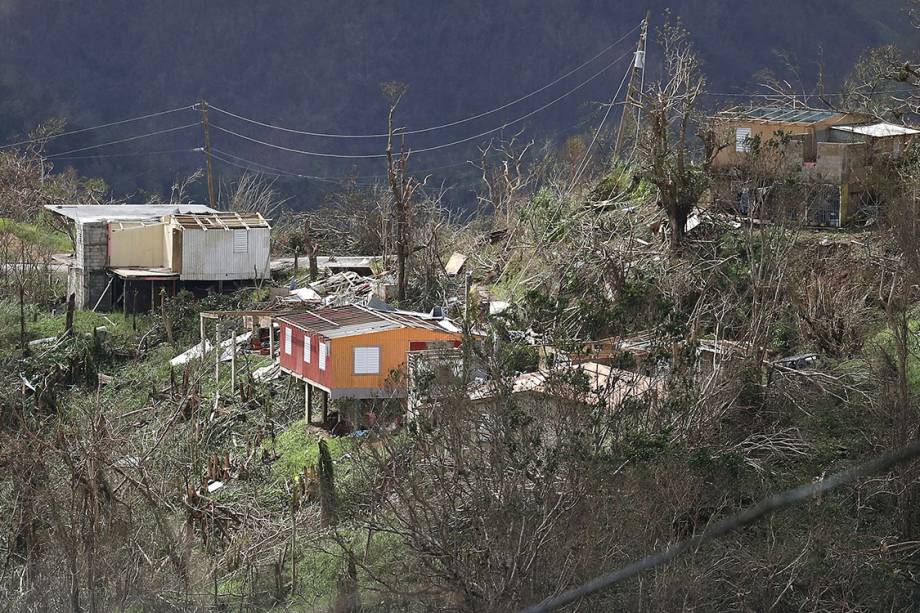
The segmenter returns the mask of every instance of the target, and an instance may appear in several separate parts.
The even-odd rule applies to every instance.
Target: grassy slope
[[[0,218],[0,233],[9,232],[25,243],[48,249],[55,253],[71,252],[73,248],[70,238],[65,234],[59,231],[42,225],[19,222],[6,218]]]

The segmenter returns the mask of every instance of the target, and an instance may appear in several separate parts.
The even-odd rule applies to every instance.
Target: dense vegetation
[[[807,227],[809,192],[820,187],[804,181],[762,219],[717,207],[711,149],[735,143],[715,131],[705,93],[709,87],[694,42],[708,41],[672,20],[655,35],[668,51],[666,68],[647,83],[638,135],[616,160],[610,154],[611,126],[592,149],[584,138],[542,150],[523,138],[504,139],[476,169],[477,216],[455,216],[446,193],[391,160],[389,184],[346,183],[308,212],[290,211],[277,185],[246,175],[220,195],[226,209],[276,211],[272,245],[277,254],[385,254],[403,308],[427,311],[436,304],[464,326],[463,369],[433,372],[422,384],[428,398],[407,423],[401,402],[334,402],[328,423],[304,423],[304,388],[290,378],[263,379],[254,374],[273,360],[256,350],[237,357],[237,383],[212,354],[172,368],[170,359],[198,342],[199,313],[272,307],[269,287],[161,297],[146,314],[67,312],[65,280],[49,259],[71,239],[43,210],[44,203],[108,201],[109,186],[71,171],[47,173],[40,149],[25,147],[0,152],[0,488],[0,597],[10,610],[164,610],[503,611],[519,609],[686,539],[774,493],[833,474],[918,440],[920,429],[920,225],[920,142],[876,161],[870,187],[883,205],[848,230]],[[774,514],[588,598],[569,610],[910,611],[920,609],[920,461],[915,459]],[[910,122],[920,111],[920,66],[915,57],[886,49],[867,53],[851,72],[849,106]],[[733,179],[747,189],[794,181],[767,142],[758,144]],[[615,368],[607,388],[600,389],[565,357],[602,361]],[[552,7],[533,20],[558,18],[558,36],[597,6],[583,12]],[[345,5],[327,13],[373,24],[386,10]],[[471,288],[443,268],[453,252],[466,253]],[[513,377],[541,370],[541,393],[514,393]],[[868,10],[855,2],[818,16],[829,25]],[[170,189],[172,200],[186,200],[200,182],[197,174]],[[275,290],[304,281],[304,269],[274,278]],[[274,5],[251,5],[249,20],[276,15]],[[7,20],[32,14],[25,5],[5,4]],[[719,8],[716,3],[698,3],[696,20]],[[227,317],[223,331],[245,327],[240,318]],[[475,12],[471,5],[448,4],[444,11]],[[815,354],[799,365],[778,358]],[[761,19],[769,7],[744,6]]]

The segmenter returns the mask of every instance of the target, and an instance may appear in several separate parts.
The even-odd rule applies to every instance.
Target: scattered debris
[[[188,350],[170,360],[170,365],[176,367],[187,363],[192,360],[201,358],[201,344],[197,343]],[[221,361],[228,361],[232,358],[232,353],[229,348],[235,339],[228,338],[220,343],[220,347],[222,351],[221,357]],[[251,336],[252,332],[247,332],[236,337],[235,340],[237,345],[247,342]],[[209,340],[205,340],[205,353],[211,352],[213,346]]]
[[[819,355],[815,353],[806,353],[782,358],[774,361],[773,365],[795,370],[802,370],[817,364]]]
[[[463,268],[467,260],[467,256],[458,252],[454,252],[445,266],[445,272],[450,276],[455,276],[459,274]]]
[[[489,301],[489,315],[492,316],[497,315],[503,313],[509,309],[511,305],[510,302],[504,301]]]
[[[281,298],[281,302],[288,303],[298,303],[302,302],[317,303],[322,302],[322,297],[313,288],[307,287],[291,290],[290,290],[288,296]]]
[[[266,381],[278,379],[281,374],[280,364],[277,361],[255,370],[252,374],[253,381]]]
[[[25,388],[29,389],[30,391],[35,392],[36,390],[35,386],[27,379],[24,375],[20,374],[20,379]]]

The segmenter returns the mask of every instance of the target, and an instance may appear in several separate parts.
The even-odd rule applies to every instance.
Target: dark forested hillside
[[[813,79],[824,62],[830,84],[839,79],[865,48],[885,42],[912,43],[900,0],[829,0],[820,2],[697,0],[683,2],[611,0],[397,1],[378,3],[350,0],[195,3],[158,0],[136,2],[57,0],[52,1],[0,0],[0,140],[10,142],[50,117],[64,117],[70,127],[78,128],[190,104],[201,98],[250,117],[321,132],[381,132],[387,110],[378,84],[391,79],[406,82],[411,88],[400,109],[400,123],[413,128],[438,124],[494,107],[542,85],[592,55],[634,27],[648,9],[653,12],[653,27],[669,4],[682,17],[700,49],[713,91],[741,92],[757,84],[755,74],[764,69],[782,70],[776,51],[787,50],[801,63],[802,74]],[[129,193],[138,188],[161,192],[176,177],[201,165],[201,130],[191,129],[139,141],[78,153],[56,164],[75,164],[82,173],[100,175],[114,185],[117,193]],[[354,166],[346,161],[306,157],[264,148],[218,132],[214,144],[231,154],[299,174],[335,176],[355,170],[360,174],[380,173],[382,163],[370,161]],[[623,68],[616,67],[575,94],[525,122],[534,138],[573,131],[616,86]],[[420,135],[409,144],[423,148],[466,137],[537,108],[581,81],[632,45],[633,36],[592,67],[521,105],[454,129]],[[189,111],[148,122],[58,141],[49,151],[59,152],[193,122],[198,116]],[[383,143],[332,141],[248,129],[247,134],[296,148],[328,152],[381,153]],[[475,157],[475,142],[417,158],[418,167],[443,165]],[[228,129],[246,127],[225,119]],[[236,170],[221,162],[221,174]]]

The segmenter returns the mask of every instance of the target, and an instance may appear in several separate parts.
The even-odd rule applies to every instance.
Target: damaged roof
[[[181,229],[212,230],[228,230],[237,229],[270,228],[268,221],[258,212],[251,213],[227,212],[216,212],[208,214],[173,214],[172,219]]]
[[[905,126],[883,122],[878,123],[863,125],[849,125],[835,126],[831,129],[877,138],[882,138],[896,136],[907,136],[920,134],[920,130],[915,129]]]
[[[663,395],[664,389],[661,381],[641,374],[614,368],[603,364],[592,362],[587,362],[556,369],[521,374],[504,383],[510,384],[510,392],[514,394],[523,393],[532,393],[556,396],[570,400],[597,403],[601,402],[611,409],[615,408],[628,399],[641,397],[651,392]],[[500,382],[491,381],[470,392],[470,400],[479,401],[500,396],[502,392],[502,386]],[[587,389],[582,390],[575,382],[566,380],[566,375],[580,373],[586,378]]]
[[[329,307],[303,313],[282,316],[277,319],[292,325],[298,328],[320,334],[330,339],[407,328],[414,328],[446,333],[454,332],[454,328],[450,321],[423,317],[418,315],[395,311],[384,312],[353,304],[337,307]]]
[[[114,221],[129,221],[158,219],[164,216],[173,215],[197,215],[219,213],[206,205],[192,204],[137,204],[101,205],[63,204],[65,205],[45,205],[46,210],[79,223],[88,223]]]
[[[736,115],[742,119],[772,123],[789,123],[814,124],[835,118],[843,118],[846,114],[833,111],[776,106],[761,106],[747,109],[735,109],[726,115]]]

